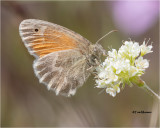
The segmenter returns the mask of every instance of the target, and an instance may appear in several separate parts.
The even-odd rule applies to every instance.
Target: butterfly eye
[[[38,32],[38,29],[35,29],[35,32]]]

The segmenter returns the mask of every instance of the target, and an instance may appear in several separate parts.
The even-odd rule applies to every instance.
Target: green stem
[[[151,89],[146,85],[146,83],[144,83],[144,85],[140,88],[143,88],[147,93],[156,98],[159,100],[160,100],[160,96],[159,96]]]
[[[142,80],[138,77],[135,77],[132,79],[131,80],[133,84],[138,86],[146,91],[147,93],[155,98],[158,98],[156,99],[160,100],[160,96],[157,95],[159,94],[156,94],[153,90],[148,87],[150,86],[146,86],[148,85]]]

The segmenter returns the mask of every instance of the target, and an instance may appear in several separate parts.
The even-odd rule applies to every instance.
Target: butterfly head
[[[100,58],[102,54],[105,55],[106,55],[106,52],[100,44],[94,44],[96,45],[91,45],[90,48],[91,51],[89,52],[91,53],[89,57],[89,61],[88,59],[90,65],[92,66],[96,66],[100,64]]]
[[[98,43],[94,45],[94,51],[97,55],[98,53],[100,57],[102,54],[105,55],[106,55],[106,50],[103,50],[105,49],[101,46],[102,45]]]

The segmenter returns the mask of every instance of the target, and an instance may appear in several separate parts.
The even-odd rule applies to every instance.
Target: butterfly
[[[90,75],[94,70],[100,63],[100,58],[102,54],[106,54],[104,49],[99,43],[93,44],[85,38],[71,30],[56,24],[36,19],[26,19],[21,22],[19,26],[19,32],[23,42],[25,46],[28,50],[30,54],[34,56],[35,58],[33,65],[34,73],[38,78],[40,83],[45,84],[49,90],[54,90],[57,96],[59,94],[68,97],[76,93],[77,88],[81,87]]]

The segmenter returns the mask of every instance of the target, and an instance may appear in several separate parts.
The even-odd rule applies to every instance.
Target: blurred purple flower
[[[117,28],[118,29],[124,33],[124,34],[137,36],[144,33],[145,32],[155,24],[158,18],[159,14],[159,1],[115,1],[117,2],[113,2],[113,17],[115,24]]]

